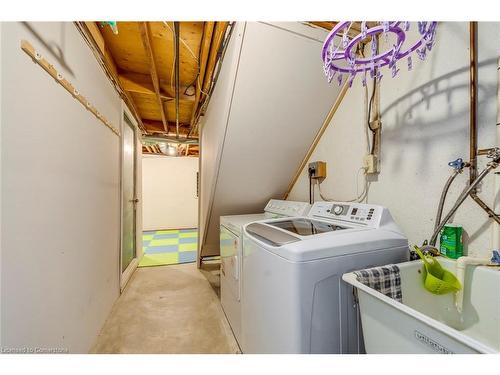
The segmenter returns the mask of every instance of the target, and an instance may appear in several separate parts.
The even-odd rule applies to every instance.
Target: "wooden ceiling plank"
[[[117,84],[120,88],[122,92],[123,99],[131,111],[138,122],[139,128],[143,131],[145,131],[141,116],[140,117],[139,112],[133,100],[126,90],[123,87],[119,79],[118,75],[118,71],[113,57],[109,49],[106,44],[106,41],[102,34],[100,29],[95,22],[84,22],[90,36],[100,51],[104,63],[110,72]]]
[[[168,125],[167,116],[160,93],[160,90],[158,74],[156,67],[154,52],[151,46],[150,34],[147,22],[141,22],[139,27],[144,48],[145,48],[148,59],[149,64],[149,68],[152,82],[156,96],[158,105],[160,109],[161,118],[166,132],[168,130]]]
[[[204,79],[206,68],[207,63],[209,55],[213,32],[214,30],[215,22],[205,22],[201,46],[201,51],[199,65],[199,72],[198,77],[196,83],[196,91],[195,100],[192,112],[190,124],[193,128],[196,117],[197,108],[199,104],[202,92],[202,86]]]

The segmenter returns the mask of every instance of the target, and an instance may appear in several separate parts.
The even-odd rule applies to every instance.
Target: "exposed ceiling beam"
[[[149,120],[144,120],[144,124],[146,128],[149,133],[159,133],[164,134],[170,136],[176,136],[176,124],[171,121],[168,125],[168,131],[164,130],[162,122]],[[182,125],[182,123],[179,128],[179,134],[183,136],[188,136],[190,128],[188,124]],[[196,138],[198,137],[193,135],[189,138]]]
[[[101,32],[96,22],[77,22],[80,26],[80,30],[86,34],[88,38],[92,40],[97,48],[96,53],[100,54],[102,61],[112,77],[121,90],[123,99],[133,114],[138,123],[140,129],[144,132],[146,132],[141,118],[133,100],[128,93],[123,87],[119,79],[115,62],[108,48],[107,47]]]
[[[198,78],[196,82],[196,88],[195,103],[193,107],[192,115],[191,120],[191,127],[193,127],[196,119],[196,115],[197,109],[200,99],[202,92],[202,87],[204,80],[207,62],[209,55],[213,32],[214,30],[215,22],[205,22],[201,45],[200,61],[198,62],[199,66],[199,73]]]
[[[219,50],[223,42],[229,22],[216,22],[215,27],[213,33],[208,60],[206,66],[206,70],[202,85],[203,89],[201,90],[205,93],[209,93],[211,87],[214,74],[217,62],[220,56],[219,54]],[[208,95],[204,95],[199,106],[194,108],[195,116],[194,125],[192,128],[192,133],[195,134],[198,130],[198,122],[199,118],[202,114],[202,108],[205,102],[208,98]]]
[[[165,131],[168,131],[168,122],[166,113],[160,93],[160,88],[157,68],[156,67],[155,57],[151,41],[149,27],[147,22],[140,22],[139,27],[143,44],[145,49],[148,60],[151,79],[156,96],[161,115],[162,122],[164,126]]]
[[[122,73],[119,75],[119,79],[123,87],[126,91],[150,95],[156,95],[154,87],[149,76],[137,73]],[[181,86],[181,90],[180,101],[187,101],[191,102],[195,101],[195,96],[191,94],[191,96],[183,94],[186,88]],[[162,82],[160,79],[160,97],[164,100],[174,100],[173,96],[166,93],[162,90]]]

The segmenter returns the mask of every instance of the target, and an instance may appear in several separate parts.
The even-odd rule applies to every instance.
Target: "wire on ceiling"
[[[193,51],[182,37],[179,37],[180,42],[183,44],[190,53],[196,62],[197,64],[197,73],[195,78],[192,83],[188,85],[186,89],[184,91],[184,95],[191,96],[195,95],[193,94],[190,95],[186,93],[187,89],[192,86],[195,82],[197,83],[200,90],[203,94],[208,95],[208,93],[204,92],[201,85],[199,77],[200,77],[201,68],[200,63],[200,56],[196,56],[194,52]],[[175,32],[167,22],[163,21],[163,22],[170,30],[173,34],[173,35],[175,39]],[[171,76],[171,89],[173,89],[172,85],[173,75],[173,74]],[[200,53],[201,51],[202,47],[200,45]],[[175,62],[175,54],[174,57],[173,62]],[[173,66],[172,68],[172,73],[173,73]]]

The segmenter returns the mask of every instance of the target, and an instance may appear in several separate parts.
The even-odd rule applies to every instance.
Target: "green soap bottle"
[[[454,224],[448,224],[443,227],[440,233],[440,251],[441,255],[445,256],[452,259],[456,259],[463,256],[463,229],[460,225]]]

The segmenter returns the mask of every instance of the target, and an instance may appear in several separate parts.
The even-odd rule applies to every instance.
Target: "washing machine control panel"
[[[284,216],[307,216],[310,208],[310,204],[305,202],[290,201],[271,199],[268,203],[265,208],[265,212],[267,212]]]
[[[312,207],[308,216],[317,218],[326,219],[343,222],[347,222],[372,227],[378,227],[380,221],[381,213],[383,208],[379,206],[366,204],[356,203],[334,202],[316,202]]]

